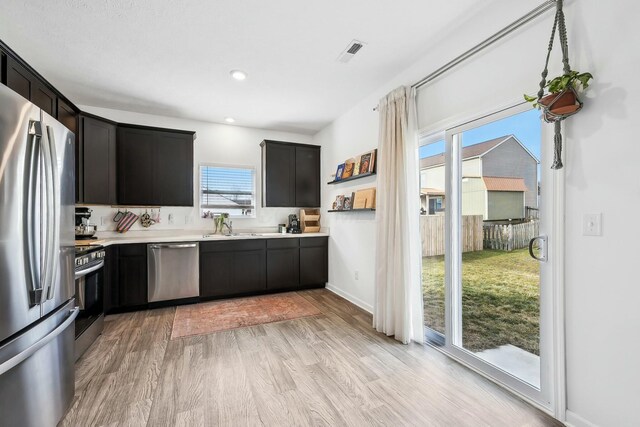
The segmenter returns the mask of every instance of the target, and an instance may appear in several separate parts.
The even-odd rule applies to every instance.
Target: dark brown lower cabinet
[[[117,272],[118,254],[118,246],[110,246],[105,249],[104,270],[104,278],[103,301],[104,313],[108,314],[119,307],[118,276]]]
[[[266,240],[244,240],[240,241],[212,242],[200,242],[200,297],[216,297],[247,294],[263,292],[266,288],[265,260],[266,256]]]
[[[231,297],[324,286],[328,279],[328,237],[309,238],[256,239],[229,241],[208,241],[200,242],[200,297],[204,299]],[[108,247],[105,262],[105,279],[104,302],[105,313],[145,308],[148,304],[147,289],[147,244],[127,244]]]
[[[299,247],[299,239],[295,238],[288,239],[275,239],[267,241],[267,290],[290,289],[298,288],[300,282]]]
[[[328,280],[328,237],[311,237],[300,239],[300,287],[311,287],[319,285],[324,285]]]
[[[147,292],[147,251],[146,244],[130,244],[119,246],[117,259],[118,297],[119,308],[142,306],[146,305],[148,301]]]

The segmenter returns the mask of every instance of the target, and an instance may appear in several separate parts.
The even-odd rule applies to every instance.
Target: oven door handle
[[[104,260],[102,260],[97,264],[92,266],[85,269],[79,270],[75,272],[75,278],[76,280],[102,268],[103,268],[104,264]]]

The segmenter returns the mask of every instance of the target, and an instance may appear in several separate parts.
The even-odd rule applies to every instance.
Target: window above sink
[[[230,218],[256,218],[256,172],[255,167],[249,166],[206,164],[200,164],[200,209],[203,217],[212,217],[224,213],[228,213]]]

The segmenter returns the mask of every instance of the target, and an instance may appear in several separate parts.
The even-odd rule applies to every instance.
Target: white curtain
[[[420,263],[421,259],[419,225],[419,180],[418,147],[415,114],[415,91],[406,87],[400,87],[381,99],[378,108],[380,124],[379,129],[378,167],[376,214],[376,285],[373,322],[375,329],[406,344],[412,341],[423,342],[422,300],[420,282]]]

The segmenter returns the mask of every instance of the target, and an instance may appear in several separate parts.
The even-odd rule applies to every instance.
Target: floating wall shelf
[[[328,212],[360,212],[371,211],[375,211],[375,208],[362,208],[360,209],[352,209],[334,210],[328,210]]]
[[[331,181],[327,183],[329,185],[338,184],[340,183],[358,179],[363,178],[374,175],[376,174],[375,170],[374,172],[372,172],[361,174],[338,180]]]

